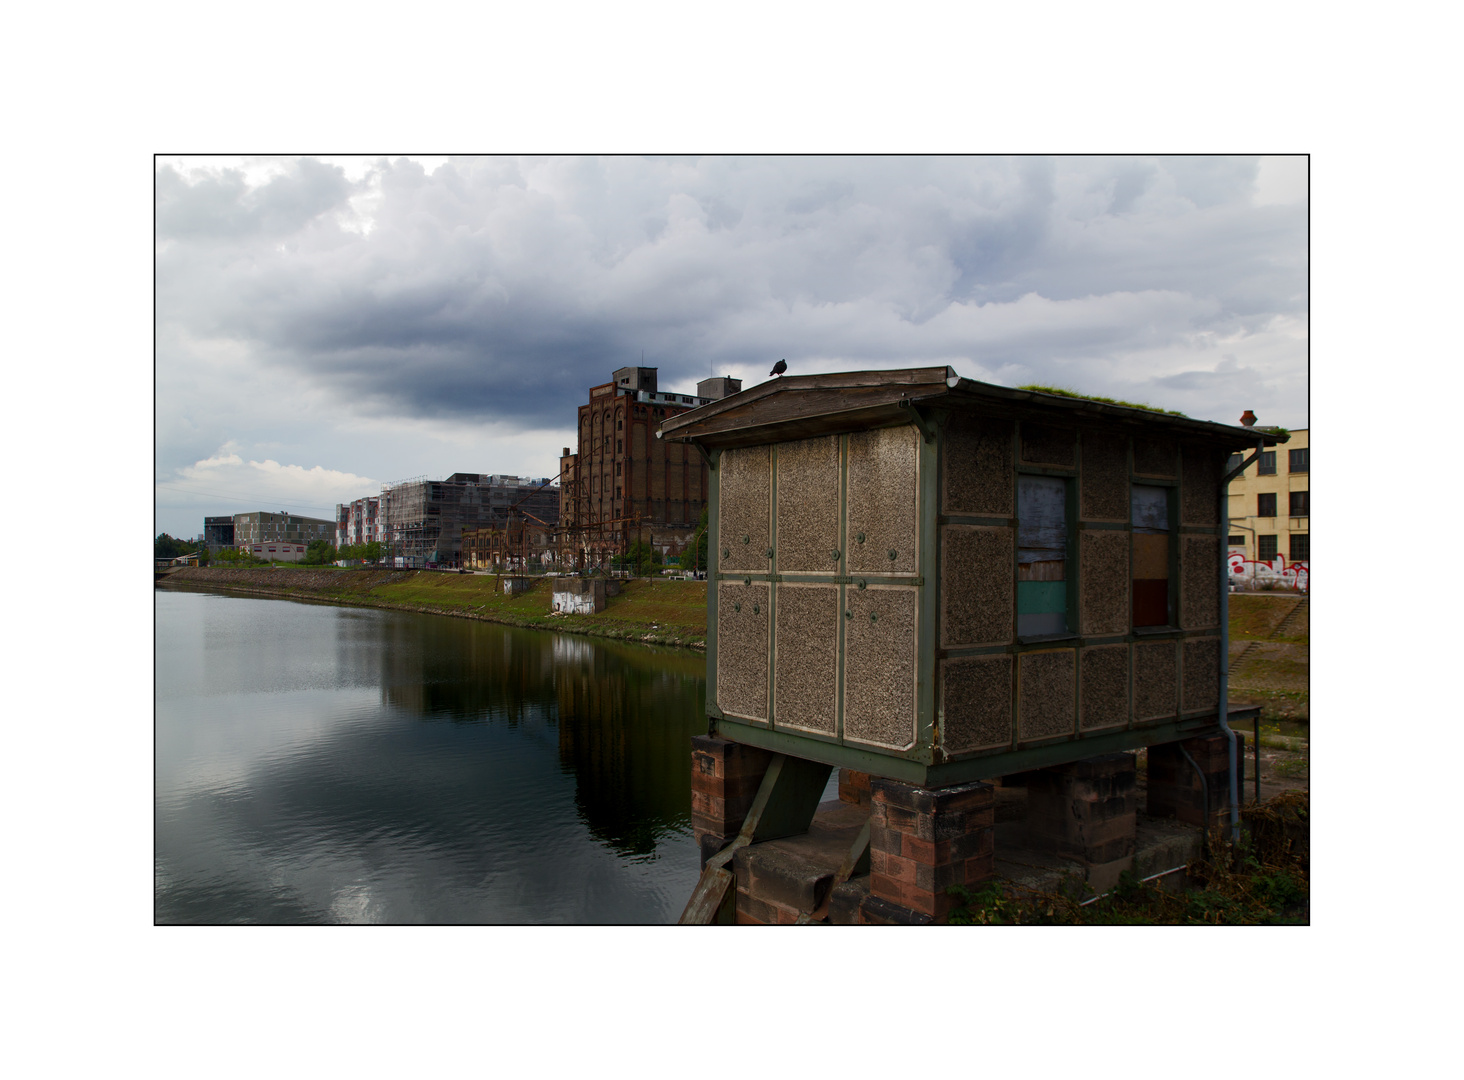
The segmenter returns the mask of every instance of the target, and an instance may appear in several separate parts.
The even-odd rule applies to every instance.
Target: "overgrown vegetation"
[[[1092,401],[1117,406],[1136,409],[1183,418],[1187,418],[1186,414],[1173,410],[1162,409],[1145,403],[1136,403],[1113,398],[1082,393],[1068,388],[1036,384],[1029,384],[1016,387],[1016,389]]]
[[[961,903],[948,917],[949,923],[964,925],[1206,925],[1309,924],[1309,800],[1305,792],[1288,791],[1262,804],[1249,806],[1242,812],[1244,827],[1240,844],[1233,847],[1217,835],[1211,838],[1205,855],[1187,865],[1188,888],[1172,892],[1125,872],[1115,890],[1095,900],[1085,885],[1051,893],[993,882],[975,891],[954,885],[947,891]]]
[[[496,575],[393,570],[375,567],[359,569],[308,567],[298,564],[275,564],[292,572],[242,576],[190,570],[175,572],[169,582],[316,599],[341,603],[439,613],[498,622],[528,628],[540,628],[669,645],[704,647],[706,642],[706,582],[651,578],[622,580],[619,595],[607,598],[606,610],[594,615],[557,614],[552,611],[553,578],[536,579],[529,590],[510,597],[503,592],[502,579]]]
[[[173,537],[164,532],[157,535],[154,542],[154,559],[173,559],[183,555],[198,554],[202,564],[206,565],[208,561],[208,551],[206,546],[194,542]]]
[[[707,552],[709,524],[708,509],[702,508],[694,540],[680,556],[680,566],[683,571],[702,571],[708,568]]]

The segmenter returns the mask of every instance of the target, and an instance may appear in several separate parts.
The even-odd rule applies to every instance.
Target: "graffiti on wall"
[[[1266,587],[1269,583],[1272,587],[1285,588],[1305,593],[1309,591],[1309,564],[1304,562],[1289,563],[1284,556],[1279,554],[1269,562],[1246,559],[1241,551],[1230,551],[1228,561],[1232,584],[1238,587]]]

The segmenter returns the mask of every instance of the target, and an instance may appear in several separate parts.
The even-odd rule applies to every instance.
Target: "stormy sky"
[[[269,508],[329,518],[336,503],[379,491],[382,482],[467,471],[553,476],[560,447],[573,444],[576,406],[619,365],[657,366],[662,389],[688,393],[710,373],[760,382],[781,357],[793,373],[949,364],[964,376],[1007,385],[1046,383],[1232,423],[1249,407],[1267,424],[1308,425],[1307,166],[1302,157],[883,157],[545,158],[157,158],[155,169],[156,371],[156,529],[196,536],[205,516]]]

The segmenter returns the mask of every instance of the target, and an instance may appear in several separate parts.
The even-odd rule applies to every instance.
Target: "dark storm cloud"
[[[1104,378],[1091,392],[1113,392],[1113,382],[1170,390],[1185,410],[1226,380],[1186,376],[1183,361],[1148,370],[1125,357],[1200,350],[1199,366],[1214,365],[1206,341],[1265,334],[1277,319],[1305,319],[1305,208],[1254,205],[1255,159],[578,158],[452,161],[429,173],[412,161],[381,161],[353,180],[337,165],[301,159],[254,185],[240,171],[158,171],[158,317],[196,337],[241,343],[255,362],[294,372],[357,413],[468,420],[528,428],[565,428],[586,388],[639,359],[660,368],[662,386],[684,388],[710,372],[739,370],[755,381],[780,357],[799,370],[951,362],[965,374],[1055,381]]]

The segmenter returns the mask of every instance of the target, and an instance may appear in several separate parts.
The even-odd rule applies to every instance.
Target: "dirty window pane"
[[[1018,633],[1022,636],[1067,633],[1066,545],[1067,533],[1067,481],[1057,477],[1018,476]]]
[[[1169,508],[1170,488],[1134,484],[1131,488],[1132,554],[1132,610],[1134,626],[1161,626],[1169,624]]]

